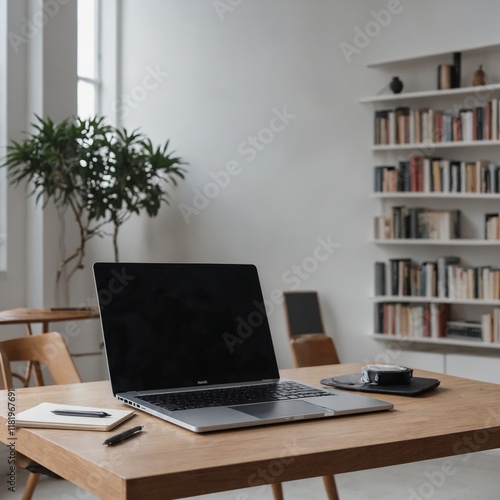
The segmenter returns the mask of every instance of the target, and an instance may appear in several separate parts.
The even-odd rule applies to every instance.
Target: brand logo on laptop
[[[204,385],[208,384],[208,380],[203,380],[201,381],[197,381],[197,384],[200,385]]]

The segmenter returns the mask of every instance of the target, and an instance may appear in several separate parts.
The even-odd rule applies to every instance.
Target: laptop
[[[202,432],[329,417],[393,409],[393,404],[368,397],[320,388],[280,378],[262,292],[256,267],[249,264],[135,263],[96,262],[93,266],[106,357],[113,394],[119,401],[194,432]]]

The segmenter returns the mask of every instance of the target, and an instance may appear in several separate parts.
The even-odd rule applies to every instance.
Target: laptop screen
[[[157,390],[274,379],[279,378],[279,374],[257,271],[254,265],[236,264],[102,263],[94,263],[93,268],[108,366],[113,392]]]

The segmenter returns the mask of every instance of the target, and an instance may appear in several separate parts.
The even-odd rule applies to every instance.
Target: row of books
[[[374,117],[375,121],[374,126],[375,135],[374,140],[374,145],[387,145],[449,142],[458,141],[499,140],[499,100],[495,98],[480,106],[460,109],[456,111],[450,110],[445,111],[424,107],[418,108],[400,107],[393,109],[376,110]]]
[[[386,216],[376,216],[374,220],[374,233],[375,239],[433,239],[444,240],[461,238],[461,226],[460,224],[461,214],[460,210],[437,210],[418,207],[392,206],[390,215]]]
[[[429,261],[418,264],[409,258],[391,259],[387,262],[375,262],[375,295],[380,296],[402,296],[457,299],[500,300],[500,269],[489,266],[481,266],[475,267],[460,265],[460,257],[442,256],[435,261]]]
[[[428,304],[424,305],[396,303],[376,304],[375,317],[375,333],[383,335],[418,339],[423,338],[445,338],[476,341],[481,341],[487,343],[500,343],[500,308],[495,308],[490,312],[481,315],[481,322],[457,321],[450,321],[450,307],[446,304]]]
[[[435,303],[429,304],[382,303],[375,304],[375,333],[379,334],[417,338],[437,338],[446,336],[446,324],[449,319],[450,309],[449,304],[439,304]]]
[[[471,162],[447,160],[420,156],[414,156],[408,161],[400,161],[398,166],[390,165],[375,166],[374,171],[374,192],[421,192],[430,193],[434,192],[445,193],[500,193],[500,166],[496,165],[489,161],[475,161]]]

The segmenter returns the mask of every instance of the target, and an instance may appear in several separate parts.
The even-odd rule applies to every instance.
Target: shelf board
[[[394,302],[401,303],[432,303],[455,304],[467,305],[490,306],[500,306],[500,300],[490,299],[458,299],[448,298],[432,297],[410,296],[374,296],[373,301],[377,303],[390,303]]]
[[[415,198],[430,199],[467,199],[490,200],[500,200],[500,193],[459,193],[429,192],[377,192],[375,193],[371,193],[371,198],[386,199]]]
[[[497,43],[493,44],[489,44],[472,47],[468,47],[461,49],[456,49],[445,51],[441,51],[433,53],[417,54],[413,56],[386,60],[377,61],[373,63],[368,64],[367,67],[374,68],[386,65],[410,62],[420,60],[429,59],[446,55],[452,56],[454,52],[459,52],[463,55],[465,54],[474,55],[475,53],[479,54],[486,51],[495,50],[500,48],[500,44]]]
[[[492,92],[500,90],[500,83],[494,83],[481,86],[475,86],[437,90],[428,90],[412,92],[408,92],[399,94],[388,94],[364,97],[360,98],[358,102],[362,104],[384,102],[404,101],[408,100],[426,98],[473,94],[482,91]]]
[[[421,343],[439,345],[455,346],[488,349],[500,349],[500,343],[489,343],[477,340],[464,340],[448,338],[437,338],[415,337],[400,336],[396,335],[382,334],[370,334],[367,336],[383,341],[393,341],[408,343]]]
[[[399,144],[372,145],[371,148],[374,151],[388,151],[409,150],[413,149],[426,151],[431,150],[447,148],[477,147],[485,147],[500,146],[500,140],[476,140],[474,141],[460,141],[438,142]]]
[[[500,240],[467,239],[456,238],[458,239],[441,240],[437,239],[374,239],[370,242],[380,245],[420,245],[425,246],[429,245],[442,246],[483,246],[487,247],[496,246],[500,246]]]

